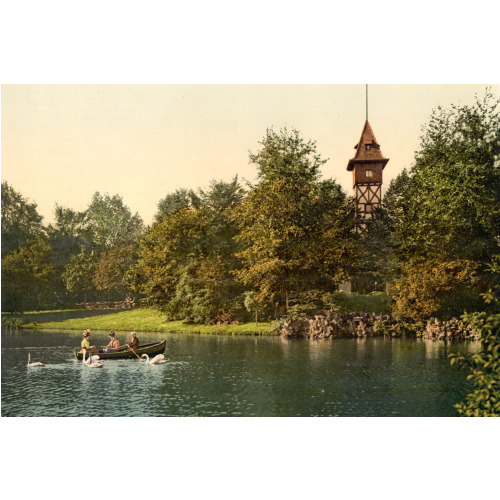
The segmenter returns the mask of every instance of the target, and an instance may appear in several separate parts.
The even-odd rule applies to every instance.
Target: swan
[[[40,362],[35,362],[31,363],[30,360],[30,353],[28,353],[28,367],[40,367],[45,366],[45,364]]]
[[[165,363],[168,361],[164,360],[164,356],[163,354],[159,354],[150,360],[148,355],[144,353],[145,354],[142,354],[141,358],[146,358],[146,363],[151,364],[160,364]]]
[[[86,361],[86,352],[87,352],[84,348],[83,353],[83,362],[86,366],[94,368],[99,368],[103,367],[103,364],[98,361],[99,357],[100,356],[94,355],[89,355],[89,357]]]

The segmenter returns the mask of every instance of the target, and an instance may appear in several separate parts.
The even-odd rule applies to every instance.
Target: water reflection
[[[94,370],[73,359],[72,349],[81,341],[79,332],[41,332],[31,331],[2,332],[2,416],[337,416],[421,416],[456,415],[453,404],[463,399],[466,392],[465,375],[450,366],[446,355],[454,349],[471,353],[475,348],[472,343],[446,345],[442,342],[383,338],[367,339],[306,340],[263,337],[244,337],[170,334],[140,334],[141,341],[145,343],[167,338],[166,363],[157,366],[134,360],[102,360],[103,368]],[[27,369],[28,350],[34,359],[47,363],[43,368]],[[94,333],[97,345],[100,337]]]

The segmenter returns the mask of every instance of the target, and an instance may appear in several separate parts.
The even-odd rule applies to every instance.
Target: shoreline
[[[95,311],[67,310],[36,312],[32,312],[16,315],[2,313],[2,318],[18,318],[22,323],[15,326],[25,329],[54,330],[58,331],[63,330],[82,331],[88,328],[95,331],[113,331],[127,332],[134,331],[148,333],[162,332],[167,333],[183,333],[229,335],[276,335],[271,332],[271,322],[248,323],[227,325],[210,325],[187,323],[180,321],[167,321],[159,311],[153,309],[107,310]]]

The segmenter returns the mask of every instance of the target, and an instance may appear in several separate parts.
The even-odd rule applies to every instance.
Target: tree
[[[159,222],[164,216],[192,207],[197,201],[197,195],[191,190],[181,188],[172,193],[166,195],[158,204],[158,209],[154,219]]]
[[[56,302],[54,282],[56,278],[55,270],[51,263],[50,248],[44,239],[38,239],[16,251],[10,253],[2,258],[2,311],[22,311],[38,309],[51,306]]]
[[[142,234],[143,226],[142,220],[138,213],[132,215],[128,207],[124,205],[122,197],[118,195],[111,196],[107,195],[102,195],[97,191],[93,196],[92,200],[85,213],[85,217],[83,225],[84,231],[91,242],[94,250],[100,250],[109,249],[117,245],[129,244],[138,240]]]
[[[210,190],[206,193],[200,190],[197,206],[175,211],[165,215],[148,230],[141,242],[139,252],[139,260],[132,273],[135,290],[143,294],[155,305],[173,319],[186,319],[198,322],[214,321],[219,314],[242,307],[242,288],[231,272],[240,264],[235,256],[237,244],[235,240],[236,226],[229,215],[238,193],[241,189],[237,182],[226,183],[212,181]],[[212,202],[217,198],[217,203]]]
[[[61,280],[61,286],[67,291],[67,301],[99,299],[104,300],[119,297],[126,291],[125,275],[135,261],[136,254],[134,250],[142,233],[143,227],[142,221],[138,214],[132,214],[119,195],[109,196],[96,192],[86,210],[81,212],[55,205],[55,223],[48,226],[49,243],[51,247],[53,263]]]
[[[101,252],[96,261],[93,270],[92,282],[98,291],[107,291],[117,298],[127,294],[130,289],[127,278],[127,274],[137,261],[138,244],[128,244],[126,245],[116,246],[108,250]]]
[[[259,182],[235,210],[233,216],[241,231],[237,238],[245,247],[237,255],[243,261],[243,268],[235,272],[238,278],[248,287],[257,292],[256,301],[269,302],[284,295],[286,310],[291,293],[298,299],[304,298],[312,292],[330,290],[339,282],[347,278],[352,261],[354,216],[353,205],[348,203],[339,186],[333,180],[319,182],[319,169],[325,162],[317,152],[315,141],[305,141],[297,130],[282,129],[278,134],[269,128],[261,144],[263,148],[256,154],[250,154],[250,161],[257,166]]]
[[[19,249],[30,242],[41,236],[44,232],[42,224],[42,218],[38,213],[36,207],[36,203],[31,203],[26,199],[4,180],[1,185],[1,236],[2,256]]]
[[[392,179],[386,192],[383,198],[382,210],[384,222],[388,229],[392,231],[397,225],[401,223],[401,220],[404,214],[402,204],[404,193],[409,183],[410,177],[406,167],[396,178]]]
[[[375,291],[385,291],[385,287],[386,283],[392,281],[396,273],[396,266],[393,240],[390,229],[391,222],[383,208],[375,211],[371,219],[363,221],[364,229],[358,242],[358,254],[356,260],[356,269],[351,281],[353,291],[359,293],[369,293]]]
[[[395,287],[399,290],[396,311],[413,317],[420,314],[407,299],[409,290],[414,290],[416,303],[425,301],[424,295],[440,295],[443,279],[428,280],[428,287],[418,289],[413,285],[423,276],[431,276],[434,269],[444,269],[448,266],[460,265],[467,273],[457,273],[453,285],[442,298],[448,303],[455,292],[460,296],[467,294],[476,296],[482,291],[498,287],[500,275],[494,272],[494,257],[500,253],[498,242],[500,234],[500,115],[497,109],[499,101],[494,101],[492,95],[487,92],[485,98],[470,106],[454,106],[449,110],[438,109],[434,111],[421,139],[421,146],[398,204],[399,215],[396,219],[395,236],[399,261],[404,263],[404,272]],[[462,314],[463,301],[458,300],[455,310],[449,307],[443,308],[437,304],[430,308],[439,314]]]
[[[480,277],[477,266],[474,262],[466,260],[444,261],[433,259],[425,261],[411,261],[401,264],[401,277],[396,281],[394,289],[396,300],[392,310],[396,317],[409,318],[416,321],[433,317],[448,318],[462,314],[464,310],[477,310],[481,308],[482,302],[479,297],[480,289]]]
[[[95,286],[93,282],[93,278],[95,274],[96,256],[93,255],[87,252],[82,251],[80,253],[72,255],[69,260],[62,275],[62,280],[63,278],[67,290],[75,293],[76,297],[80,297],[85,301],[89,300],[95,296]]]
[[[210,183],[210,189],[206,192],[201,189],[198,190],[199,200],[199,204],[216,213],[222,213],[239,205],[244,198],[245,192],[239,183],[237,174],[232,181],[228,182],[212,180]]]

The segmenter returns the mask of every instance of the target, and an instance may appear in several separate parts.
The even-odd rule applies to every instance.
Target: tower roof
[[[355,147],[356,151],[354,158],[350,159],[347,168],[348,171],[353,171],[355,163],[382,162],[382,170],[390,159],[383,157],[380,146],[377,142],[372,129],[368,121],[366,121],[364,125],[360,140]]]

